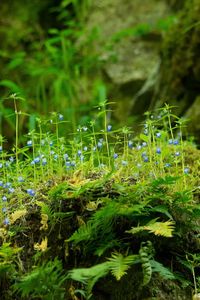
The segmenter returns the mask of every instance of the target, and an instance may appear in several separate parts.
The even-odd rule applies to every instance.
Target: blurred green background
[[[166,102],[176,106],[176,114],[190,118],[189,129],[190,133],[198,136],[200,128],[200,61],[199,57],[200,43],[200,0],[122,0],[31,0],[1,0],[0,21],[0,133],[7,138],[9,142],[14,138],[15,124],[13,113],[13,104],[9,97],[13,92],[25,100],[18,103],[18,109],[28,114],[20,117],[20,132],[26,132],[34,129],[36,125],[36,117],[41,116],[49,117],[49,113],[55,111],[63,114],[68,122],[65,131],[73,131],[80,124],[86,124],[94,117],[95,107],[102,101],[107,100],[115,103],[113,110],[108,116],[116,126],[136,126],[141,119],[144,112],[161,106]]]

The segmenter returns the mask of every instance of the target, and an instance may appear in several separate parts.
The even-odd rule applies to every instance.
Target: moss
[[[200,82],[200,63],[199,59],[200,37],[200,24],[199,20],[200,10],[200,0],[190,0],[185,2],[185,6],[178,16],[176,25],[172,27],[168,34],[166,36],[163,44],[161,56],[162,55],[161,75],[159,91],[161,97],[167,98],[172,104],[172,100],[176,99],[174,103],[179,105],[179,113],[184,112],[193,102],[200,93],[199,80]]]

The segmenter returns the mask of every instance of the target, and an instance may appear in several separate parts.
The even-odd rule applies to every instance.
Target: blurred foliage
[[[15,119],[12,113],[14,107],[11,101],[6,101],[10,94],[15,93],[26,100],[19,103],[17,109],[32,115],[20,117],[20,129],[35,130],[36,118],[40,115],[46,115],[50,112],[55,111],[63,113],[65,120],[69,121],[66,131],[69,132],[75,129],[78,124],[84,124],[91,120],[93,108],[106,99],[109,94],[110,86],[102,68],[106,61],[116,59],[113,46],[124,38],[137,37],[165,32],[174,23],[175,17],[171,16],[161,20],[154,27],[150,24],[139,24],[133,28],[128,28],[118,32],[102,46],[98,47],[98,42],[101,38],[101,29],[97,27],[87,29],[85,25],[91,10],[92,0],[47,0],[19,1],[1,0],[0,37],[3,42],[0,51],[0,88],[0,133],[7,136],[8,142],[13,139],[15,124]]]

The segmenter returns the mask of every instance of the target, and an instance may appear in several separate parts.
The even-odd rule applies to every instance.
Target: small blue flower
[[[173,144],[173,140],[171,139],[169,139],[168,142],[171,146]]]
[[[68,160],[69,159],[69,155],[66,153],[63,155],[64,159],[64,160]]]
[[[95,151],[96,151],[96,147],[93,147],[92,150]]]
[[[21,176],[18,177],[18,182],[24,182],[24,178]]]
[[[28,189],[26,190],[29,195],[33,197],[35,196],[36,192],[32,189]]]
[[[171,164],[170,163],[166,163],[165,166],[166,168],[171,167]]]
[[[9,219],[7,218],[5,218],[3,222],[5,226],[6,225],[9,225],[10,223]]]
[[[2,210],[3,213],[6,213],[7,212],[7,208],[5,207],[3,207]]]
[[[184,174],[189,174],[190,170],[187,166],[185,169],[184,167]]]
[[[84,160],[84,155],[80,155],[80,161],[83,162]]]
[[[1,145],[0,147],[0,152],[4,151],[3,150],[3,147]]]
[[[147,152],[145,151],[144,152],[143,151],[141,155],[143,158],[147,156]]]
[[[137,150],[141,150],[142,146],[140,145],[138,145],[137,148]]]
[[[5,202],[7,201],[7,197],[5,195],[2,197],[2,201]]]
[[[158,154],[161,154],[161,149],[158,147],[156,150],[157,155]]]
[[[116,153],[114,153],[113,156],[114,159],[117,159],[118,158],[118,154]]]
[[[71,162],[70,161],[66,161],[65,164],[65,165],[68,169],[71,165]]]
[[[147,143],[146,142],[142,142],[142,147],[146,147],[147,145]]]
[[[5,188],[7,188],[11,187],[12,183],[11,185],[11,182],[6,182],[4,185]]]
[[[50,141],[49,144],[51,146],[53,146],[54,143],[52,142],[54,141]]]
[[[148,156],[144,156],[143,159],[144,162],[149,162],[149,160]]]
[[[58,158],[58,154],[55,154],[54,157],[55,162]]]
[[[31,147],[33,143],[32,140],[28,140],[30,141],[27,141],[27,146]]]
[[[131,150],[133,147],[133,141],[128,141],[128,146]]]
[[[44,158],[42,160],[42,164],[44,167],[47,163],[47,160],[48,159]]]
[[[80,157],[82,153],[82,151],[80,150],[78,150],[77,153],[78,156]]]
[[[175,151],[175,156],[178,156],[176,157],[180,156],[180,152],[178,150],[176,153]]]
[[[10,193],[14,193],[15,189],[11,187],[8,189],[9,194]]]
[[[35,157],[37,158],[33,158],[35,159],[33,160],[35,164],[39,163],[40,161],[40,157]]]
[[[112,125],[108,125],[107,127],[107,131],[110,132],[112,129]]]
[[[60,121],[64,120],[64,117],[61,113],[60,115],[59,113],[58,118]]]
[[[103,145],[102,142],[99,141],[97,144],[97,146],[100,150],[101,149]]]
[[[0,181],[0,186],[3,187],[4,183],[3,185],[3,181]]]
[[[71,166],[74,167],[76,166],[76,162],[75,161],[71,161]]]
[[[82,128],[84,132],[85,132],[89,129],[85,126],[82,127],[84,128]]]
[[[3,164],[1,162],[0,164],[0,168],[3,168]]]
[[[122,164],[123,166],[127,166],[128,164],[128,162],[124,160],[122,160]]]
[[[173,142],[174,145],[178,145],[179,143],[179,142],[176,138]]]
[[[148,129],[144,129],[143,133],[146,135],[148,135]]]
[[[157,132],[156,135],[157,138],[160,138],[161,137],[161,133],[159,132]]]
[[[83,150],[86,151],[88,150],[88,147],[86,146],[84,146]]]
[[[11,156],[9,159],[9,160],[11,163],[14,162],[14,158]]]

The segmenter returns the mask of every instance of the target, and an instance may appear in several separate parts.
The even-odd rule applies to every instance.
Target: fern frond
[[[166,237],[172,237],[172,233],[174,230],[175,226],[175,222],[170,220],[169,220],[165,222],[159,222],[155,221],[158,219],[154,219],[147,224],[143,226],[133,227],[129,230],[125,232],[135,234],[141,231],[148,231],[156,235],[158,235]]]
[[[108,259],[108,262],[109,268],[114,277],[118,280],[120,280],[123,275],[127,274],[127,270],[129,269],[131,265],[139,262],[139,256],[137,255],[131,255],[124,257],[122,254],[118,253],[113,253],[111,258]]]
[[[90,239],[90,237],[92,237],[94,231],[93,230],[93,225],[91,221],[88,222],[88,223],[81,226],[78,230],[74,232],[72,236],[67,240],[70,241],[75,241],[73,242],[78,243],[82,241],[86,241]]]
[[[98,264],[89,268],[80,268],[74,269],[69,272],[68,277],[76,281],[82,282],[83,284],[87,284],[88,280],[92,279],[90,278],[95,278],[96,280],[96,281],[100,278],[106,275],[109,271],[109,266],[107,262],[103,262],[105,263]]]
[[[159,273],[160,276],[164,279],[166,279],[171,280],[176,279],[175,275],[167,268],[162,265],[164,264],[161,264],[161,263],[154,260],[150,260],[150,263],[152,268],[152,272],[156,272]]]
[[[156,235],[160,235],[166,237],[172,237],[172,233],[174,230],[175,225],[174,227],[175,222],[170,220],[169,220],[165,222],[157,222],[150,224],[146,224],[148,225],[144,226],[144,230],[147,230]]]
[[[45,300],[49,300],[50,299],[55,300],[60,299],[64,299],[64,290],[62,287],[63,282],[66,280],[66,276],[62,274],[62,265],[59,260],[55,259],[54,261],[50,261],[42,266],[38,266],[29,273],[22,277],[19,282],[14,284],[13,289],[20,293],[22,297],[26,297],[30,296],[34,298],[41,298]]]
[[[24,216],[27,214],[27,210],[25,209],[21,210],[18,210],[12,213],[11,212],[10,219],[11,224],[15,223],[15,221]]]

